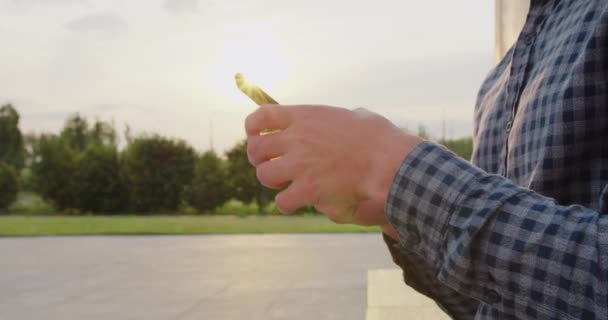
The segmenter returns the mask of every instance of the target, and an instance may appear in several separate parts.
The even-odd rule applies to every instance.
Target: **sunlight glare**
[[[209,86],[223,98],[231,102],[252,104],[253,103],[236,88],[234,78],[235,73],[242,73],[251,81],[279,100],[286,90],[286,84],[288,77],[288,61],[281,51],[278,43],[274,37],[271,26],[261,24],[250,24],[239,28],[234,32],[228,32],[224,37],[223,46],[219,51],[211,64],[208,80]]]

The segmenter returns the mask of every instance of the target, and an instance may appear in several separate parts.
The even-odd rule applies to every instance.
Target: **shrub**
[[[74,207],[83,212],[108,213],[115,213],[125,208],[127,197],[127,192],[122,172],[118,153],[116,148],[108,146],[91,146],[79,157],[73,179],[74,201]]]
[[[130,195],[129,205],[135,212],[161,212],[177,210],[183,198],[184,189],[191,184],[194,170],[195,156],[194,150],[184,142],[169,139],[157,136],[135,138],[124,151],[122,158],[126,175],[126,180]]]
[[[188,193],[189,204],[200,212],[205,212],[215,209],[225,203],[229,197],[229,193],[227,179],[228,178],[226,168],[224,162],[212,151],[208,151],[196,162],[193,181]]]
[[[6,210],[16,200],[19,189],[18,182],[18,178],[15,170],[4,162],[0,162],[0,211]]]
[[[33,147],[33,158],[31,168],[33,188],[45,199],[49,200],[60,209],[73,207],[75,199],[73,193],[73,178],[76,167],[76,157],[73,151],[68,147],[55,135],[42,135]]]

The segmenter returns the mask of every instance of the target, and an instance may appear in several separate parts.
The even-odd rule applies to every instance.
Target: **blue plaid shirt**
[[[608,167],[608,1],[592,0],[533,1],[526,23],[516,43],[499,65],[490,73],[481,88],[476,106],[472,165],[432,142],[421,143],[406,157],[395,178],[387,201],[386,216],[399,235],[400,241],[396,243],[385,237],[396,263],[402,266],[406,283],[435,300],[448,314],[457,319],[608,319]]]

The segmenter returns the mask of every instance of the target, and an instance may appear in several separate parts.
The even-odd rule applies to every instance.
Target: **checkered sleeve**
[[[443,297],[444,301],[436,301],[441,305],[452,305],[451,299],[462,299],[463,295],[479,302],[481,308],[491,308],[517,318],[554,319],[607,319],[608,299],[608,217],[581,206],[560,206],[550,199],[514,184],[503,177],[489,174],[477,168],[440,146],[430,142],[423,142],[407,156],[395,177],[387,200],[386,213],[388,220],[398,233],[400,240],[398,245],[405,255],[418,257],[418,272],[433,274],[433,279],[458,293],[452,297]]]

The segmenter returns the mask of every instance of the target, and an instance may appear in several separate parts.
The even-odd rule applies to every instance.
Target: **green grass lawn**
[[[272,233],[347,233],[380,232],[377,227],[361,227],[350,225],[336,225],[323,216],[253,216],[247,217],[225,216],[180,216],[176,217],[164,216],[150,216],[100,217],[86,216],[82,217],[40,216],[6,216],[0,218],[0,236],[15,236],[86,235],[172,235],[195,234],[249,234]]]

